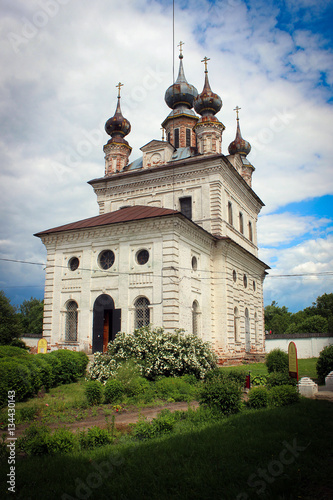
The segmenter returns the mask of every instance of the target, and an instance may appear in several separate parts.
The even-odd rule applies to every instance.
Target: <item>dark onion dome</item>
[[[206,66],[205,73],[205,81],[204,85],[203,90],[196,98],[194,102],[194,108],[196,112],[202,116],[209,115],[215,115],[222,107],[222,102],[221,98],[217,94],[213,93],[210,87],[208,76],[208,71]],[[206,57],[204,60],[207,65],[207,59]]]
[[[243,139],[241,133],[239,123],[238,111],[240,108],[239,109],[238,106],[234,109],[237,111],[237,126],[236,137],[234,141],[229,144],[228,150],[230,155],[239,154],[245,156],[250,153],[251,149],[251,146],[249,142]]]
[[[168,106],[172,109],[174,109],[178,106],[182,105],[189,109],[193,107],[194,100],[198,94],[197,89],[192,85],[187,82],[184,72],[183,64],[182,60],[184,55],[180,54],[179,57],[180,61],[179,70],[178,76],[176,82],[168,88],[165,94],[165,101]]]
[[[119,90],[118,96],[118,100],[116,110],[114,116],[108,119],[105,125],[105,130],[107,134],[111,136],[111,140],[108,142],[122,142],[127,143],[127,141],[123,138],[130,133],[131,127],[130,123],[122,114],[120,104],[120,88],[121,84],[119,83],[117,86]]]

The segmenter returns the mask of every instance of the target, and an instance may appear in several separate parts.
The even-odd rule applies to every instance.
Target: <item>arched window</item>
[[[186,147],[190,147],[191,145],[191,129],[187,128],[186,129]]]
[[[245,310],[245,348],[246,352],[249,352],[251,348],[251,344],[250,325],[250,320],[249,311],[247,307]]]
[[[180,138],[179,132],[179,128],[176,128],[174,132],[175,138],[175,142],[174,146],[177,150],[179,147],[179,136]]]
[[[66,313],[65,336],[65,341],[70,342],[77,341],[78,319],[78,306],[76,302],[72,300],[67,303],[66,309]]]
[[[255,340],[257,343],[259,339],[258,336],[258,315],[256,311],[254,316],[255,326]]]
[[[192,305],[192,331],[193,335],[198,335],[199,333],[199,305],[197,301],[195,300]]]
[[[139,297],[135,302],[134,307],[135,305],[135,328],[137,329],[142,327],[147,326],[150,324],[150,311],[149,307],[150,303],[148,299],[144,297]]]
[[[239,342],[240,341],[239,336],[239,312],[237,307],[235,307],[234,310],[234,336],[235,342]]]

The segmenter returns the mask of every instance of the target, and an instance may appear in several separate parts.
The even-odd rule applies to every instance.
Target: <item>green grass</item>
[[[313,379],[317,379],[316,364],[318,358],[311,358],[307,359],[298,359],[299,374],[299,378],[305,377],[309,377]],[[244,365],[240,365],[233,367],[223,367],[220,369],[228,371],[233,370],[251,372],[251,377],[259,375],[268,375],[267,367],[266,367],[265,363],[252,363]]]
[[[331,472],[331,444],[333,436],[332,402],[303,399],[300,403],[287,407],[245,412],[206,426],[199,431],[189,432],[146,442],[120,444],[82,452],[58,456],[18,458],[16,466],[16,499],[33,500],[43,498],[62,500],[85,498],[91,500],[107,500],[111,498],[132,500],[194,500],[198,499],[243,500],[263,498],[273,500],[327,500],[332,497]],[[2,466],[0,487],[3,492],[7,491],[5,475],[9,465],[5,462]]]
[[[318,358],[313,357],[315,358],[301,359],[298,360],[299,374],[299,378],[304,377],[309,377],[313,379],[317,379],[318,377],[316,370],[316,365]]]

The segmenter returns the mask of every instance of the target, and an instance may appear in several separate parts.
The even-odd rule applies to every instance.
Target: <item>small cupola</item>
[[[198,153],[203,154],[221,154],[222,133],[225,128],[223,124],[218,119],[215,114],[219,112],[222,107],[222,100],[219,95],[218,95],[211,90],[208,75],[207,63],[210,59],[206,57],[201,61],[205,63],[205,78],[203,90],[196,98],[194,102],[194,109],[201,116],[194,128],[197,138]]]
[[[198,94],[197,88],[187,82],[184,71],[183,60],[183,48],[184,43],[180,42],[178,46],[180,47],[179,61],[179,70],[177,79],[167,90],[165,94],[165,102],[172,110],[171,112],[163,122],[162,125],[166,132],[167,141],[176,148],[196,147],[196,138],[193,129],[198,120],[198,116],[193,112],[193,103]]]
[[[130,133],[131,129],[130,123],[123,115],[121,110],[120,101],[121,98],[120,93],[121,88],[123,84],[119,82],[117,86],[118,90],[117,104],[115,113],[112,117],[108,119],[105,125],[105,130],[111,137],[104,147],[105,159],[105,176],[109,176],[122,170],[128,164],[128,160],[132,149],[124,138],[124,137]]]
[[[252,182],[252,175],[254,170],[255,170],[253,166],[246,157],[251,152],[251,146],[249,142],[244,139],[241,134],[239,122],[239,111],[241,108],[237,107],[233,110],[236,111],[236,119],[237,123],[235,140],[231,142],[228,148],[229,154],[229,160],[244,179],[251,188]]]

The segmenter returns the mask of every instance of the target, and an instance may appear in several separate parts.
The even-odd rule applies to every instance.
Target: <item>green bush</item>
[[[31,372],[28,367],[20,363],[14,358],[5,358],[0,361],[0,406],[7,406],[8,396],[8,391],[10,390],[15,391],[15,401],[22,401],[33,394]]]
[[[154,438],[172,432],[177,419],[176,413],[172,413],[166,409],[161,411],[159,415],[150,422],[145,419],[140,419],[137,423],[133,428],[132,435],[139,440],[148,439]]]
[[[85,388],[85,394],[88,401],[89,405],[98,405],[102,403],[103,397],[103,386],[100,381],[95,380],[94,381],[90,381],[86,383]]]
[[[299,399],[299,395],[296,388],[290,385],[281,385],[272,388],[269,392],[269,401],[272,406],[284,406],[296,403]]]
[[[50,364],[45,360],[45,356],[46,358],[48,356],[44,354],[38,354],[33,356],[32,361],[39,367],[40,371],[41,382],[41,386],[44,386],[45,390],[47,391],[52,387],[54,378],[52,368]]]
[[[288,354],[280,349],[276,348],[268,353],[266,356],[266,365],[269,373],[276,372],[288,373],[289,369],[289,363]]]
[[[240,410],[241,402],[241,389],[238,383],[234,381],[225,382],[217,378],[205,383],[200,393],[199,402],[205,407],[210,408],[223,414],[224,415],[229,415],[237,412]]]
[[[316,364],[316,368],[318,376],[319,382],[321,384],[325,383],[325,378],[332,370],[333,372],[333,345],[331,345],[326,347],[320,352],[319,357]]]
[[[206,373],[205,377],[205,381],[209,381],[214,379],[218,379],[226,383],[230,381],[236,382],[241,388],[245,386],[247,371],[245,370],[228,369],[222,368],[215,368]]]
[[[264,387],[259,386],[251,389],[248,394],[249,400],[248,398],[248,403],[251,408],[253,408],[257,409],[267,407],[269,398],[267,389]]]
[[[0,346],[0,358],[23,356],[27,356],[28,354],[27,350],[17,347],[11,345],[7,345],[5,346]]]
[[[296,378],[293,378],[289,377],[289,373],[283,372],[285,373],[279,372],[273,372],[268,375],[266,384],[268,388],[270,388],[282,385],[291,385],[296,386],[297,382]]]
[[[58,375],[58,380],[60,384],[65,384],[73,382],[79,377],[80,367],[78,367],[78,357],[76,352],[69,350],[63,349],[55,350],[45,356],[52,356],[59,360],[61,364],[61,369]]]
[[[75,448],[77,440],[76,435],[67,429],[61,428],[55,431],[52,435],[48,436],[47,440],[47,450],[48,454],[59,454],[72,452]]]
[[[157,397],[168,400],[172,398],[175,401],[185,401],[194,397],[197,393],[196,386],[187,382],[183,377],[165,377],[160,379],[155,382],[155,389]]]
[[[216,357],[211,348],[210,344],[193,335],[186,335],[181,332],[170,333],[166,332],[160,327],[153,330],[149,327],[143,327],[128,335],[121,333],[117,335],[114,341],[108,344],[107,356],[100,353],[94,355],[94,362],[89,370],[90,379],[97,379],[103,382],[116,373],[119,366],[125,361],[132,359],[139,366],[141,375],[150,380],[154,380],[159,376],[180,376],[186,374],[193,374],[197,379],[203,378],[206,372],[216,366]]]
[[[113,403],[119,401],[122,397],[124,393],[124,387],[123,383],[119,380],[115,379],[109,379],[106,383],[104,389],[104,402],[107,403]]]
[[[42,370],[38,363],[34,363],[34,355],[30,355],[26,357],[13,358],[18,364],[26,366],[30,370],[31,374],[31,379],[32,393],[28,396],[31,396],[38,393],[43,384],[42,383]]]
[[[89,362],[89,358],[88,358],[87,354],[82,351],[76,352],[74,350],[75,362],[76,360],[77,367],[76,374],[77,378],[84,376],[86,372],[87,366]]]
[[[267,378],[269,378],[265,375],[258,375],[251,377],[251,385],[252,387],[259,386],[265,386],[267,382]]]
[[[36,356],[43,356],[43,360],[51,367],[52,385],[52,387],[54,387],[60,384],[61,384],[61,362],[56,357],[51,355],[51,353],[47,354],[40,354]]]
[[[141,395],[148,389],[149,389],[149,381],[146,379],[142,377],[137,377],[129,382],[125,387],[125,394],[130,397],[135,397]]]
[[[111,435],[106,429],[102,429],[96,426],[89,428],[87,432],[83,431],[79,433],[79,441],[81,448],[85,449],[97,447],[106,445],[114,441]]]
[[[34,423],[24,431],[23,437],[18,439],[18,448],[22,451],[29,455],[43,455],[48,454],[48,445],[50,433],[50,429],[46,425],[38,423]]]

